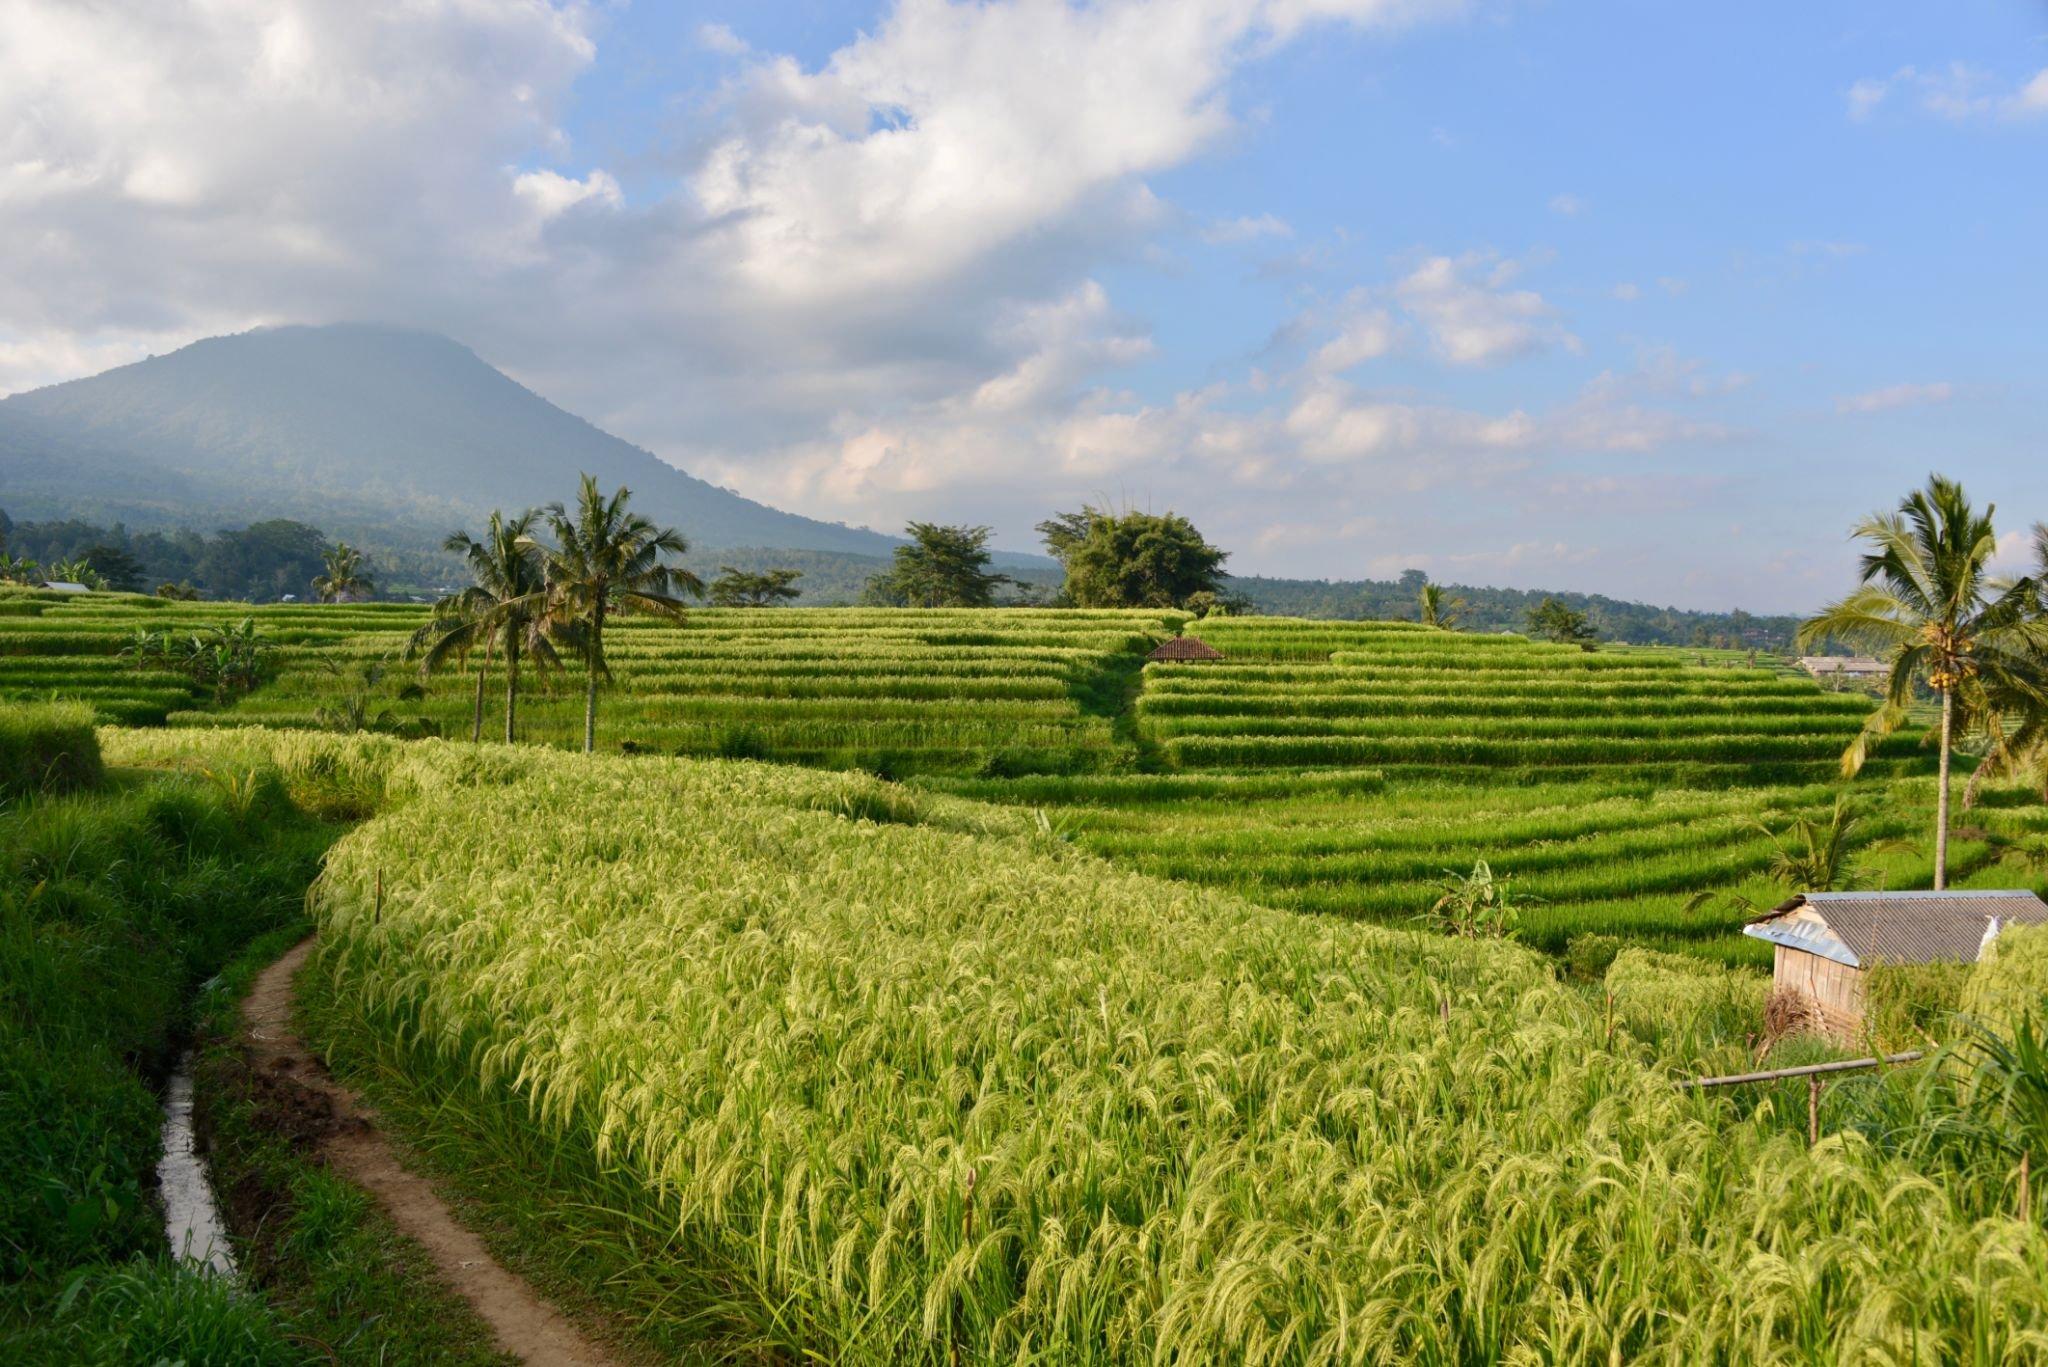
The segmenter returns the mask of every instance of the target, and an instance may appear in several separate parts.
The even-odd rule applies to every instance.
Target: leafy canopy
[[[1802,650],[1830,640],[1868,651],[1889,665],[1885,700],[1843,758],[1844,773],[1853,774],[1861,768],[1871,744],[1903,726],[1918,681],[1954,698],[1964,722],[2048,699],[2042,652],[2048,637],[2040,617],[2040,582],[2031,576],[2005,584],[1993,578],[1988,567],[1997,549],[1993,504],[1978,513],[1958,482],[1933,474],[1926,487],[1904,497],[1895,513],[1875,513],[1858,523],[1852,535],[1870,544],[1860,563],[1860,587],[1801,625],[1797,640]]]
[[[1065,597],[1080,607],[1184,607],[1198,595],[1217,595],[1224,579],[1222,566],[1229,554],[1207,542],[1190,521],[1175,513],[1113,512],[1085,505],[1079,512],[1061,513],[1036,526],[1050,552],[1065,567]]]
[[[1012,582],[1009,576],[989,571],[991,555],[986,546],[992,530],[985,526],[947,526],[913,521],[905,528],[911,543],[894,548],[892,569],[869,580],[864,599],[876,605],[922,607],[985,607],[993,605],[997,587]]]
[[[803,576],[801,571],[791,568],[772,568],[759,572],[750,572],[727,565],[720,565],[720,574],[710,584],[710,602],[719,607],[767,607],[798,598],[802,592],[794,583]]]
[[[1553,597],[1547,597],[1528,613],[1528,627],[1531,635],[1560,644],[1576,644],[1587,650],[1594,650],[1599,635],[1585,615]]]

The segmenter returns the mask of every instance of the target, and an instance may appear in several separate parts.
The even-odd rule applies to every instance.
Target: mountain
[[[170,354],[0,400],[0,505],[17,518],[122,520],[141,527],[218,527],[278,516],[307,521],[337,535],[374,544],[433,546],[452,528],[472,526],[493,507],[512,509],[571,498],[579,470],[633,490],[635,510],[682,531],[698,550],[760,546],[885,557],[899,540],[877,532],[785,513],[703,481],[551,404],[446,337],[393,327],[346,324],[270,328],[197,342]],[[1049,566],[1044,557],[1005,555],[1005,562]]]

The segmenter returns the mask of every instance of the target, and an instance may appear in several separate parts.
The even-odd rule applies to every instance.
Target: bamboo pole
[[[1923,1057],[1923,1051],[1913,1050],[1883,1056],[1704,1078],[1675,1080],[1672,1085],[1678,1090],[1697,1089],[1738,1084],[1775,1081],[1787,1078],[1828,1074],[1917,1061]]]
[[[1819,1073],[1808,1074],[1808,1101],[1809,1147],[1817,1145],[1819,1136],[1819,1102],[1823,1079]]]

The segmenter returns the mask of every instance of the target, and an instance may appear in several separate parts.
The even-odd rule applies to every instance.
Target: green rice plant
[[[90,708],[71,703],[25,704],[0,702],[0,799],[38,792],[60,792],[90,786],[101,778],[101,757],[94,731],[94,716]]]

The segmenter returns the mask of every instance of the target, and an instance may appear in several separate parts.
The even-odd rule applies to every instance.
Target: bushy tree
[[[1528,628],[1531,635],[1560,644],[1576,644],[1587,650],[1595,649],[1599,635],[1585,615],[1553,597],[1547,597],[1528,613]]]
[[[1080,607],[1184,607],[1199,594],[1218,594],[1224,579],[1222,566],[1229,554],[1207,542],[1189,520],[1175,513],[1113,512],[1085,505],[1079,512],[1060,513],[1037,525],[1047,547],[1065,569],[1064,595]]]
[[[905,528],[911,543],[895,548],[891,570],[870,579],[863,600],[878,605],[921,607],[991,607],[997,587],[1011,582],[1010,577],[990,570],[991,555],[986,546],[992,530],[985,526],[947,526],[913,521]]]
[[[802,592],[794,583],[803,576],[801,571],[790,568],[772,568],[759,572],[750,572],[721,564],[719,575],[710,584],[710,599],[714,606],[752,608],[767,607],[798,598]]]

